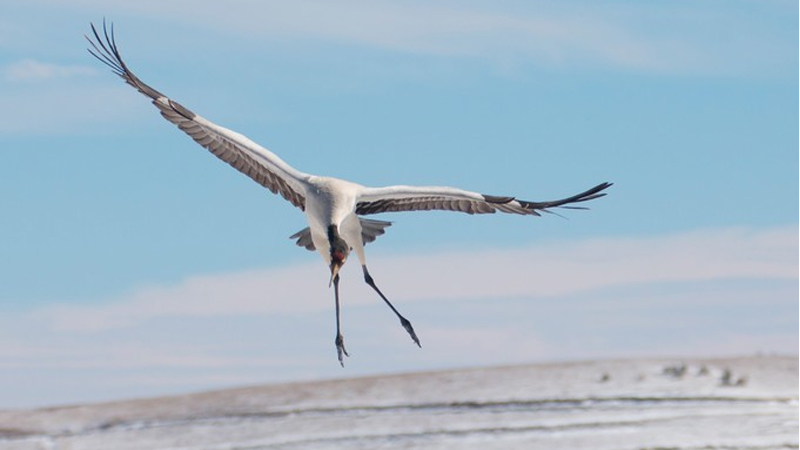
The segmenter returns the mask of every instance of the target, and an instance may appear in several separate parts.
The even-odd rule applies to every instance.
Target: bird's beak
[[[329,287],[331,286],[339,271],[342,265],[341,263],[333,262],[330,264],[331,275],[329,283]]]

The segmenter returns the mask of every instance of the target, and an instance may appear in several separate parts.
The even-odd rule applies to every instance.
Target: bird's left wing
[[[92,46],[88,51],[95,57],[108,66],[127,83],[151,99],[153,104],[159,109],[163,117],[177,126],[199,144],[216,156],[269,190],[280,195],[300,209],[305,209],[305,192],[303,180],[307,179],[308,175],[293,168],[273,153],[244,136],[214,123],[198,115],[146,84],[131,72],[121,57],[116,45],[112,26],[108,30],[104,20],[102,37],[92,23],[91,28],[95,40],[85,36]]]
[[[603,191],[612,185],[611,183],[602,183],[586,191],[563,199],[537,202],[519,200],[513,197],[487,195],[450,187],[391,186],[380,188],[363,187],[357,200],[356,214],[363,215],[385,212],[431,210],[443,210],[464,212],[470,214],[480,214],[500,212],[525,215],[534,215],[539,216],[541,212],[550,212],[549,209],[557,207],[575,209],[586,209],[572,204],[588,201],[606,195]]]

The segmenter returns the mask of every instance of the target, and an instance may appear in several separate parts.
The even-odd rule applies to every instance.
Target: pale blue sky
[[[266,2],[60,1],[6,2],[0,9],[0,274],[0,408],[156,394],[271,381],[530,361],[621,356],[797,352],[798,316],[798,7],[795,1],[495,2]],[[343,371],[335,361],[332,294],[320,256],[296,247],[287,237],[306,225],[300,212],[210,155],[158,115],[153,106],[85,52],[84,32],[105,17],[115,23],[118,44],[130,68],[148,83],[207,118],[251,137],[303,171],[342,177],[368,185],[432,183],[539,201],[569,195],[607,180],[615,183],[608,196],[592,203],[590,211],[567,211],[560,217],[470,216],[451,213],[386,214],[395,224],[367,250],[376,282],[416,326],[424,349],[413,347],[390,313],[350,266],[343,271],[344,333],[352,357]]]

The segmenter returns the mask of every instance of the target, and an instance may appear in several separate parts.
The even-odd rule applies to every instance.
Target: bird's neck
[[[341,239],[340,235],[339,234],[337,225],[330,224],[327,229],[328,239],[331,244],[333,244],[336,240]]]

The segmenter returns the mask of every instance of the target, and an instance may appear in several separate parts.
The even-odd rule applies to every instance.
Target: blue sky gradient
[[[0,274],[0,368],[0,408],[176,392],[247,383],[484,364],[599,357],[766,352],[798,353],[798,5],[792,1],[502,2],[298,2],[76,1],[34,1],[5,3],[0,14],[0,200]],[[418,329],[424,348],[415,350],[351,266],[344,271],[345,335],[353,356],[344,372],[336,365],[333,343],[333,300],[319,256],[296,247],[287,237],[306,225],[301,212],[211,156],[159,116],[153,106],[85,52],[84,34],[104,17],[115,23],[118,44],[130,68],[143,80],[207,118],[249,136],[303,171],[340,177],[368,185],[411,184],[445,185],[532,200],[559,198],[609,180],[616,185],[588,211],[565,211],[565,217],[471,216],[444,212],[383,215],[396,224],[367,250],[376,281]],[[425,258],[440,260],[439,271],[465,260],[475,262],[469,290],[456,275],[425,277]],[[510,271],[542,290],[499,288]],[[191,303],[193,280],[214,296]],[[581,284],[598,273],[615,282]]]

